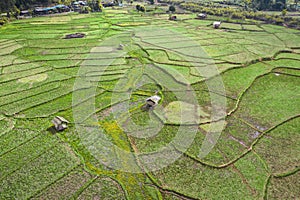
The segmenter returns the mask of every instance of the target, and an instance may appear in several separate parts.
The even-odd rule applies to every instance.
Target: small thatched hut
[[[217,29],[221,26],[221,22],[220,22],[217,21],[213,23],[213,27],[216,29]]]
[[[70,122],[68,121],[64,118],[59,116],[57,116],[52,120],[52,124],[53,123],[55,128],[57,131],[61,131],[67,128],[67,124]]]
[[[146,101],[145,108],[148,109],[153,109],[156,105],[157,107],[158,103],[161,99],[162,98],[156,95],[155,95],[153,96],[152,96],[146,99]]]
[[[196,18],[199,19],[206,19],[207,18],[207,14],[203,13],[199,13],[201,14],[198,14]]]

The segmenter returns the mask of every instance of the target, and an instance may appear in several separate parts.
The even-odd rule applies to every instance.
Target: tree
[[[144,13],[146,10],[147,9],[143,6],[140,6],[140,11]]]
[[[281,11],[286,8],[286,0],[276,0],[275,6],[274,6],[276,10]]]
[[[247,11],[249,7],[253,6],[252,5],[251,6],[252,2],[251,0],[243,0],[242,3],[243,1],[244,10],[246,10]]]
[[[286,16],[287,14],[287,9],[283,9],[282,12],[282,16]]]
[[[13,15],[17,20],[18,18],[18,17],[20,14],[20,10],[15,6],[14,5],[11,11]]]
[[[102,3],[98,0],[95,2],[97,2],[97,6],[98,12],[102,12],[103,11],[103,7]]]
[[[0,0],[0,11],[2,12],[6,12],[8,17],[9,16],[10,16],[9,12],[12,10],[15,5],[16,1],[15,3],[15,0]]]
[[[261,10],[267,10],[271,8],[272,6],[272,2],[274,1],[270,0],[253,0],[252,2],[252,6],[254,9]]]
[[[81,9],[80,13],[85,13],[86,14],[90,13],[92,9],[88,6],[83,6]]]
[[[89,2],[89,6],[90,6],[93,12],[101,12],[103,8],[103,7],[100,1],[98,0],[93,0]]]
[[[138,3],[136,6],[136,10],[139,11],[140,11],[140,7],[141,7]]]
[[[18,9],[23,10],[27,9],[36,1],[32,0],[16,0],[15,4]]]
[[[113,3],[114,1],[114,5],[119,5],[121,2],[121,0],[120,1],[119,3],[119,0],[114,0]]]
[[[70,0],[60,0],[61,2],[61,4],[68,5],[69,5],[73,2]]]
[[[176,8],[172,5],[169,7],[169,11],[172,13],[174,13],[176,10]]]

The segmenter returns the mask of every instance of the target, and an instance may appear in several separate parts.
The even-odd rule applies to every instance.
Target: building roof
[[[58,116],[54,117],[62,122],[69,123],[69,120],[68,122],[65,118]]]
[[[64,8],[68,6],[60,4],[53,7],[60,8]]]
[[[161,99],[162,98],[156,95],[155,95],[153,96],[152,96],[146,99],[146,102],[151,101],[155,103],[155,104],[159,104],[158,103]]]

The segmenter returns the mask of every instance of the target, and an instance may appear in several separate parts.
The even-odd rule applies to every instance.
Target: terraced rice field
[[[300,38],[299,31],[271,25],[236,24],[224,23],[221,29],[213,29],[209,20],[195,20],[192,15],[178,15],[179,21],[167,21],[168,15],[141,15],[130,10],[106,9],[104,13],[95,14],[42,17],[16,21],[0,28],[0,199],[264,199],[296,199],[300,197],[299,177],[300,145],[300,70]],[[59,114],[71,122],[67,130],[56,133],[48,132],[52,119]],[[156,93],[163,98],[155,111],[145,112],[139,110],[146,98]],[[163,158],[154,161],[143,157],[162,151],[166,150]],[[74,39],[63,39],[65,35],[78,32],[85,33],[87,37]],[[200,156],[203,147],[211,150],[206,156]],[[217,115],[223,110],[219,106],[226,101],[225,114]],[[215,134],[212,127],[222,127],[221,134]],[[207,139],[212,148],[206,147],[202,142]],[[103,150],[112,146],[108,155]]]

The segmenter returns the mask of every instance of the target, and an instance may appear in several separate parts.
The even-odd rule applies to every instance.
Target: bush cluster
[[[7,23],[8,22],[8,18],[3,16],[0,18],[0,26],[1,26]]]
[[[138,11],[145,12],[146,10],[146,8],[142,5],[137,4],[136,7],[137,12]]]
[[[217,16],[228,17],[232,19],[251,19],[258,20],[273,24],[282,25],[284,24],[290,27],[296,28],[300,27],[300,19],[292,18],[293,17],[288,17],[284,15],[272,15],[260,12],[249,11],[245,11],[237,9],[230,7],[209,7],[200,5],[196,3],[189,2],[187,3],[181,3],[180,6],[181,8],[195,12],[199,12]]]

